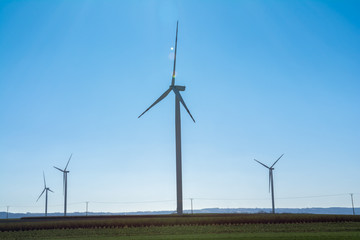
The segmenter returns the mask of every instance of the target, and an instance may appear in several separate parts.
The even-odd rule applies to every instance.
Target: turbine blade
[[[274,163],[271,167],[272,168],[280,159],[280,157],[281,159],[284,154],[282,154]]]
[[[44,171],[43,172],[43,173],[44,186],[46,189],[46,183]]]
[[[172,80],[171,86],[174,86],[175,82],[175,74],[176,62],[177,46],[178,29],[178,20],[177,22],[176,33],[175,46],[174,61],[173,71]]]
[[[52,191],[49,187],[48,189],[49,191],[53,193],[55,192],[53,191]]]
[[[181,95],[177,89],[175,88],[173,88],[173,90],[176,96],[180,101],[190,116],[194,122],[195,124],[195,121],[193,117],[190,112],[181,96]]]
[[[73,154],[71,153],[70,157],[68,161],[64,170],[65,172],[71,159]]]
[[[171,91],[172,87],[171,87],[163,93],[152,105],[148,108],[139,116],[137,117],[139,118],[144,114],[155,105],[165,98],[169,93]]]
[[[65,171],[59,168],[54,166],[54,168],[62,172],[63,172]]]
[[[265,167],[269,169],[270,168],[266,165],[255,159],[254,160]]]
[[[45,191],[46,189],[44,187],[44,189],[36,201],[37,202]]]

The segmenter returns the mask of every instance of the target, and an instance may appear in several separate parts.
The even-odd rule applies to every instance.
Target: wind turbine
[[[173,71],[172,77],[171,84],[167,90],[148,108],[137,118],[139,118],[144,114],[150,109],[162,100],[172,91],[174,92],[175,96],[175,130],[176,152],[176,172],[177,194],[177,213],[182,215],[183,211],[183,207],[182,186],[182,172],[181,149],[181,127],[180,106],[180,102],[186,110],[193,121],[195,121],[189,110],[186,105],[179,91],[185,91],[185,86],[175,85],[175,75],[176,61],[177,47],[178,25],[178,20],[177,22],[176,33],[174,58]]]
[[[269,192],[271,188],[272,202],[272,212],[274,215],[275,211],[274,194],[274,190],[273,177],[273,172],[274,168],[273,168],[276,163],[281,159],[284,154],[283,154],[270,166],[272,167],[269,167],[266,165],[255,159],[254,160],[265,167],[269,169]]]
[[[69,171],[67,171],[67,168],[72,156],[72,154],[71,154],[69,159],[67,163],[65,168],[64,169],[60,169],[60,168],[54,166],[54,168],[55,168],[60,171],[63,172],[63,184],[64,200],[64,216],[66,216],[67,208],[67,173],[68,175]]]
[[[43,172],[44,188],[42,192],[38,198],[36,202],[38,201],[45,191],[45,216],[47,216],[47,212],[48,200],[48,191],[52,192],[53,193],[54,193],[51,189],[46,186],[46,182],[44,172]]]

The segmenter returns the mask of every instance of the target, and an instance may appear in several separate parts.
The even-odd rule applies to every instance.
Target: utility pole
[[[355,212],[353,198],[353,193],[350,193],[352,204],[353,215],[355,215]]]
[[[89,202],[87,200],[86,205],[86,216],[88,216],[88,204]]]
[[[9,206],[7,206],[7,220],[8,218]]]
[[[193,214],[193,198],[190,198],[191,202],[191,214]]]

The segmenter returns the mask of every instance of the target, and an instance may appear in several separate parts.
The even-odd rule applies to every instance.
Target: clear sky
[[[289,1],[285,0],[203,1],[48,1],[11,1],[1,0],[0,6],[0,211],[5,211],[8,205],[13,212],[43,212],[44,199],[35,202],[43,188],[42,171],[45,172],[48,185],[55,193],[49,195],[49,212],[63,211],[62,174],[52,166],[64,167],[71,153],[73,157],[69,165],[68,185],[68,212],[85,210],[85,200],[90,202],[89,211],[113,211],[176,210],[174,98],[173,93],[139,119],[137,117],[169,87],[171,81],[176,21],[179,20],[179,29],[177,63],[177,84],[187,86],[182,95],[196,121],[195,125],[182,107],[183,179],[184,209],[190,209],[190,198],[194,198],[194,208],[219,207],[271,207],[267,170],[253,160],[255,158],[269,165],[284,152],[284,157],[278,162],[274,172],[276,207],[351,207],[349,193],[353,192],[356,205],[360,206],[360,146],[360,26],[360,1]]]

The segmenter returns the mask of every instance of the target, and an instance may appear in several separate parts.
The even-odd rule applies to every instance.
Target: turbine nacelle
[[[169,87],[174,88],[178,90],[179,91],[185,91],[186,86],[185,88],[185,86],[173,85],[175,86],[171,86]]]

